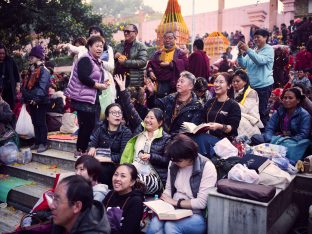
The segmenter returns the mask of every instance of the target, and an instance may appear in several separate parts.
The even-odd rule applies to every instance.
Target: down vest
[[[91,104],[95,104],[97,93],[97,89],[85,85],[79,80],[78,75],[78,61],[76,62],[74,66],[72,78],[70,80],[67,88],[64,93],[65,95],[73,100],[82,102],[86,102]],[[94,81],[99,83],[100,82],[102,77],[103,77],[104,72],[102,67],[98,60],[97,60],[88,53],[86,55],[80,58],[81,59],[87,56],[90,60],[92,65],[92,71],[90,77]]]
[[[121,91],[120,95],[122,106],[124,112],[124,116],[129,119],[132,124],[138,126],[134,132],[135,136],[129,140],[122,155],[121,159],[121,163],[126,163],[124,162],[132,163],[134,159],[134,154],[136,141],[139,134],[145,131],[143,122],[133,105],[130,101],[130,95],[128,91]],[[165,184],[167,176],[169,162],[170,160],[165,154],[165,146],[169,143],[170,139],[170,135],[165,132],[161,127],[159,133],[152,142],[150,152],[150,162],[159,175],[164,185]]]

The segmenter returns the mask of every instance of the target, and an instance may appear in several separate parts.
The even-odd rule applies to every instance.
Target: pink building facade
[[[222,14],[222,31],[233,32],[237,30],[242,31],[248,41],[249,37],[249,31],[251,26],[254,25],[265,28],[272,29],[270,26],[270,18],[269,13],[272,12],[272,7],[270,10],[271,3],[269,2],[259,4],[255,4],[242,7],[223,9]],[[218,11],[214,11],[210,12],[195,15],[195,35],[203,36],[207,33],[218,31]],[[141,41],[148,41],[156,39],[156,34],[155,30],[159,24],[161,20],[145,21],[140,25],[143,33],[138,35]],[[289,20],[294,17],[294,4],[295,0],[283,0],[284,8],[284,12],[278,15],[276,7],[276,20],[276,24],[278,27],[282,23],[289,24]],[[192,20],[192,16],[184,16],[184,19],[190,31],[191,31]],[[114,35],[114,39],[117,41],[123,40],[123,36],[122,32],[119,32]]]

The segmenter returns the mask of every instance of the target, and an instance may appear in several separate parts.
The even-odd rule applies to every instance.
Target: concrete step
[[[0,169],[0,173],[5,174],[6,174],[27,180],[31,180],[51,187],[53,186],[55,178],[57,173],[66,173],[70,171],[59,168],[56,164],[57,168],[52,165],[46,165],[41,163],[35,162],[31,162],[28,164],[23,165],[17,164],[15,164],[1,167]]]
[[[20,223],[21,220],[25,213],[12,207],[7,207],[3,208],[0,208],[0,233],[13,232]]]
[[[71,171],[73,172],[76,159],[74,158],[74,154],[71,152],[63,151],[54,149],[50,149],[42,153],[37,153],[36,150],[32,151],[32,161],[40,163],[47,165],[56,165],[60,168]]]
[[[48,142],[50,146],[50,148],[63,151],[70,152],[75,152],[76,150],[76,140],[69,140],[65,141],[59,140],[48,140]]]

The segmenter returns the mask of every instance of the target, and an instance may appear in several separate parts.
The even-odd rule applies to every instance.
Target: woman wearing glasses
[[[132,163],[137,169],[139,173],[139,179],[146,185],[146,194],[153,194],[161,191],[166,181],[167,175],[167,170],[169,162],[169,158],[164,154],[165,148],[170,139],[170,135],[163,130],[162,125],[164,120],[163,111],[157,108],[151,109],[143,120],[140,117],[130,100],[130,93],[125,89],[126,81],[116,74],[115,79],[120,88],[120,98],[125,115],[125,116],[133,126],[137,126],[134,132],[134,137],[129,140],[121,157],[121,163]]]
[[[106,163],[102,163],[104,172],[106,172],[101,174],[100,182],[108,184],[111,188],[111,180],[113,173],[115,169],[115,163],[120,163],[121,155],[127,143],[132,135],[130,129],[125,126],[122,122],[123,116],[122,110],[120,105],[116,103],[112,103],[106,108],[105,113],[105,119],[99,128],[95,129],[90,138],[88,155],[93,156],[104,156],[107,162]]]

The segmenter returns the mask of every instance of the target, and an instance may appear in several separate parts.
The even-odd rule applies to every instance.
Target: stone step
[[[51,187],[53,186],[55,178],[57,173],[65,173],[69,172],[69,170],[65,170],[61,168],[60,168],[56,165],[58,167],[54,167],[54,165],[46,165],[41,163],[35,162],[30,162],[30,163],[23,165],[19,164],[15,164],[1,167],[0,169],[0,173],[5,174],[6,174],[27,180],[31,180]]]
[[[45,184],[36,183],[34,182],[33,184],[21,186],[14,188],[9,192],[7,200],[8,205],[15,207],[15,208],[24,212],[29,213],[38,200],[42,195],[45,192],[52,188],[52,187],[44,185]]]
[[[40,163],[47,165],[57,165],[59,168],[71,171],[73,172],[76,159],[74,158],[74,154],[71,152],[63,151],[54,149],[50,149],[42,153],[37,153],[35,149],[32,152],[32,161]]]
[[[60,140],[48,140],[48,141],[50,148],[54,149],[68,152],[72,152],[72,153],[76,151],[76,140],[68,140],[64,141]]]
[[[13,232],[20,223],[21,220],[25,213],[12,207],[8,206],[9,207],[1,208],[0,209],[0,233]]]

